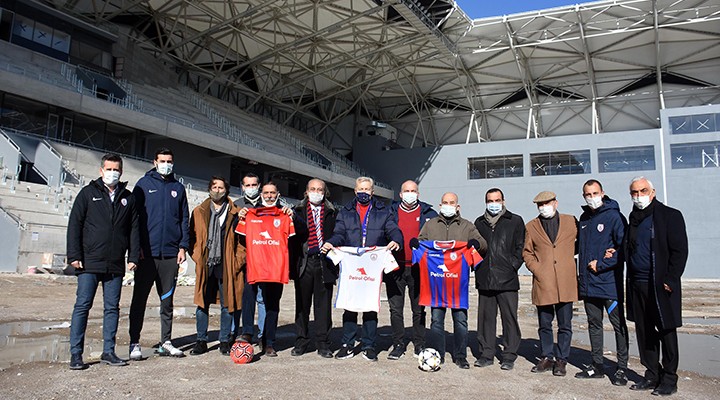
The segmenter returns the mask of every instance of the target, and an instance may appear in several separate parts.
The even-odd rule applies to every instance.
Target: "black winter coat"
[[[475,282],[477,290],[486,291],[519,291],[520,287],[518,276],[518,271],[523,263],[523,251],[525,236],[525,223],[521,217],[507,210],[498,220],[493,230],[483,215],[476,219],[474,225],[487,243],[487,252],[481,264],[475,269]]]
[[[652,262],[650,292],[655,299],[660,319],[659,323],[661,328],[670,329],[682,326],[681,277],[685,268],[688,255],[688,241],[685,222],[680,211],[654,200],[654,208],[652,218],[652,227],[651,258]],[[635,311],[632,306],[632,301],[628,301],[627,310],[628,320],[635,321]],[[626,233],[623,243],[626,260],[630,259],[628,248],[629,235]],[[632,284],[628,281],[627,290],[628,299],[632,299]],[[662,284],[666,284],[673,290],[669,293],[665,290]]]
[[[307,263],[308,255],[308,241],[309,233],[307,223],[308,202],[305,198],[299,205],[295,207],[293,217],[296,234],[290,238],[290,274],[292,279],[297,279],[303,276]],[[338,210],[328,200],[324,200],[324,211],[322,235],[324,239],[330,238],[333,234]],[[325,257],[320,257],[320,261],[323,266],[323,283],[335,283],[338,276],[339,271],[337,267]]]
[[[139,229],[139,217],[135,197],[126,187],[126,182],[120,182],[117,187],[114,200],[111,204],[108,190],[103,183],[101,177],[87,184],[77,195],[70,215],[67,233],[67,260],[69,264],[75,261],[81,261],[84,268],[75,272],[107,273],[124,275],[126,269],[125,256],[128,252],[127,261],[138,264],[140,246]]]

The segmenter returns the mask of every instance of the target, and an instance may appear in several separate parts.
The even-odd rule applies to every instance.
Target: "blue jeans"
[[[98,274],[85,272],[78,275],[78,284],[76,294],[76,300],[72,315],[70,335],[70,354],[83,354],[85,338],[89,311],[92,307],[98,284],[102,282],[103,290],[103,303],[104,307],[103,318],[103,353],[110,353],[115,351],[116,338],[119,316],[119,304],[121,293],[123,275],[115,274]]]
[[[451,313],[454,326],[454,345],[453,356],[455,360],[462,358],[467,358],[468,328],[467,315],[468,311],[465,309],[451,309]],[[444,360],[446,343],[445,336],[444,323],[447,308],[431,308],[431,324],[429,346],[436,349]]]
[[[255,309],[257,303],[258,319],[258,338],[263,337],[266,315],[266,311],[261,284],[247,284],[246,282],[244,289],[242,300],[242,308],[241,312],[242,324],[242,334],[246,334],[251,336],[254,334],[255,318]]]
[[[221,308],[219,342],[229,342],[231,326],[233,322],[233,317],[228,311],[224,298],[223,283],[218,281],[215,277],[210,276],[208,278],[205,290],[205,308],[197,307],[196,314],[197,341],[208,341],[208,313],[210,305],[216,301],[216,294],[219,290],[220,298],[220,310]]]
[[[376,343],[378,319],[378,315],[377,312],[363,312],[362,334],[361,341],[361,350],[375,349]],[[357,333],[357,321],[358,313],[345,310],[343,314],[343,331],[342,344],[352,348],[355,344]]]
[[[572,326],[573,306],[572,302],[551,305],[537,306],[539,326],[538,333],[541,344],[542,358],[554,358],[567,361],[569,357],[572,337]],[[557,338],[557,355],[554,351],[552,323],[556,314],[558,327]]]

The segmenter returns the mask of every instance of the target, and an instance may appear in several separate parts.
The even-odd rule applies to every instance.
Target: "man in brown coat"
[[[195,356],[207,352],[208,313],[210,304],[217,304],[219,298],[221,310],[219,345],[220,352],[224,355],[230,355],[232,314],[240,311],[244,286],[244,277],[240,267],[245,263],[245,248],[237,242],[233,222],[240,209],[228,200],[229,185],[225,179],[220,177],[212,177],[209,184],[209,198],[193,210],[190,222],[190,254],[196,265],[196,280],[194,298],[194,304],[198,305],[196,313],[197,341],[190,353]]]
[[[527,224],[523,258],[527,267],[533,275],[532,302],[537,307],[539,324],[538,333],[541,344],[542,358],[530,371],[540,373],[552,369],[555,376],[565,376],[572,336],[572,303],[578,300],[576,266],[574,256],[576,252],[577,222],[573,215],[558,214],[557,209],[558,204],[555,193],[548,191],[542,191],[533,200],[541,214]],[[558,353],[554,352],[552,321],[556,315],[558,322],[557,342]]]

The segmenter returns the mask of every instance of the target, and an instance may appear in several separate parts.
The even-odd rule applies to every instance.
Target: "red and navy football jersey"
[[[278,207],[250,208],[245,218],[240,220],[235,230],[239,234],[246,236],[247,263],[246,274],[247,283],[266,282],[274,282],[286,284],[289,282],[289,269],[288,238],[295,234],[292,218],[285,214]]]
[[[419,264],[420,272],[420,292],[419,305],[444,308],[469,309],[469,289],[470,269],[476,267],[483,259],[473,247],[468,248],[466,242],[454,241],[421,241],[418,249],[413,249],[413,264]]]

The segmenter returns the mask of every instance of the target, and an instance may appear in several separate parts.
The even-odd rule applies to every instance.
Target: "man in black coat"
[[[676,328],[682,326],[681,303],[681,277],[684,271],[688,255],[688,241],[684,219],[680,211],[669,207],[656,200],[654,187],[646,177],[638,177],[631,180],[630,191],[634,207],[629,217],[629,227],[624,239],[623,247],[628,267],[627,279],[628,319],[635,322],[637,340],[641,363],[646,369],[643,380],[631,386],[631,390],[654,390],[652,395],[671,395],[677,391],[677,370],[679,358],[678,343]],[[662,345],[662,364],[659,357]]]
[[[501,369],[506,370],[513,369],[521,339],[521,333],[518,322],[518,293],[520,288],[518,276],[518,271],[523,262],[522,254],[525,237],[525,225],[522,218],[506,209],[503,191],[497,188],[491,188],[485,194],[486,212],[475,220],[475,226],[488,245],[488,249],[484,259],[475,272],[476,287],[479,295],[478,318],[478,341],[481,354],[474,364],[478,368],[492,365],[496,350],[496,340],[497,310],[500,310],[503,332],[503,347]]]
[[[338,270],[320,251],[324,241],[332,236],[335,225],[337,210],[328,199],[329,193],[325,182],[319,179],[312,179],[307,183],[304,199],[296,208],[293,215],[296,235],[291,240],[291,270],[295,283],[295,298],[296,304],[295,321],[297,336],[294,348],[291,352],[291,356],[299,356],[305,353],[311,341],[309,334],[309,320],[310,308],[314,302],[315,341],[318,354],[324,358],[332,358],[333,354],[330,348],[329,334],[332,326],[331,316],[333,287],[338,277]]]
[[[127,252],[128,269],[134,270],[139,259],[139,251],[140,245],[138,215],[134,196],[126,187],[126,182],[118,182],[122,172],[122,160],[118,155],[106,154],[102,159],[100,171],[101,177],[91,182],[79,192],[70,214],[67,235],[67,261],[74,268],[78,279],[77,294],[72,316],[70,336],[71,359],[70,368],[78,370],[87,368],[82,359],[87,322],[99,282],[103,287],[104,314],[103,319],[103,351],[100,362],[114,366],[123,366],[128,364],[115,354],[116,335],[119,317],[119,304],[123,277],[125,273],[125,257]]]

